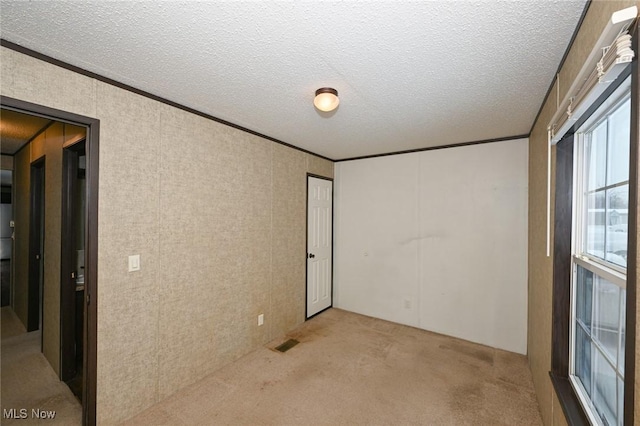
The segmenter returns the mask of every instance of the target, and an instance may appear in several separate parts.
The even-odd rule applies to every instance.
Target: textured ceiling
[[[585,0],[366,2],[288,2],[276,1],[246,2],[82,2],[62,1],[30,2],[1,0],[0,33],[2,38],[96,73],[313,152],[335,159],[527,134],[540,107],[585,6]],[[314,90],[325,85],[337,88],[342,103],[333,114],[319,114],[312,106]]]
[[[14,154],[49,124],[51,121],[47,119],[39,117],[2,109],[0,112],[0,150],[2,154],[14,155]]]

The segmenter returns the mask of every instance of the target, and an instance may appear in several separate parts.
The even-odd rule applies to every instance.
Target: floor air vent
[[[286,352],[290,349],[297,345],[299,343],[296,339],[290,339],[275,348],[276,351],[282,352]]]

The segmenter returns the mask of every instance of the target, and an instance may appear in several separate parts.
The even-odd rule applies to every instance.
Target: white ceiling
[[[336,159],[528,134],[585,6],[586,0],[488,1],[351,1],[169,2],[85,2],[63,1],[31,2],[1,0],[0,37],[71,64],[313,152]],[[337,88],[342,103],[333,114],[321,114],[313,108],[314,89],[324,86]]]

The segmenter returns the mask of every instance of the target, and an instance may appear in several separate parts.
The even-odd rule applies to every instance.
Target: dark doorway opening
[[[49,174],[49,178],[70,176],[69,170],[76,169],[75,177],[69,180],[68,185],[77,188],[67,191],[69,196],[61,201],[75,204],[84,203],[84,212],[74,212],[67,218],[63,203],[62,222],[76,227],[70,231],[74,236],[61,235],[60,274],[55,277],[47,275],[46,280],[60,281],[60,344],[59,375],[64,381],[65,374],[70,374],[65,381],[81,401],[82,409],[82,424],[87,425],[96,425],[97,340],[97,300],[98,190],[99,120],[7,97],[0,95],[0,102],[4,119],[12,113],[27,115],[60,123],[65,127],[61,175]],[[28,268],[29,274],[39,266],[39,262],[31,262],[36,258],[38,245],[31,242],[39,240],[30,228],[28,252],[30,256]],[[71,128],[80,128],[84,137],[70,142],[66,134],[67,124]],[[31,182],[39,181],[37,166],[45,166],[37,161],[31,163],[32,168]],[[35,321],[35,331],[42,322],[42,310],[38,309],[37,321],[32,319],[30,310],[27,316],[29,325]],[[71,298],[62,302],[65,284],[73,284]],[[68,303],[64,312],[71,312],[66,325],[62,325],[63,303]],[[63,351],[63,347],[69,340],[72,350],[68,358]],[[29,220],[37,210],[29,203]],[[53,167],[58,164],[51,157],[47,167]],[[72,384],[75,380],[80,386],[73,389]],[[36,292],[40,297],[38,305],[42,303],[42,293]],[[25,279],[28,288],[32,281]],[[38,259],[42,263],[43,258],[41,253]],[[84,283],[79,281],[82,272]],[[33,300],[29,299],[27,304],[31,306]],[[81,246],[76,242],[82,240]],[[65,365],[69,366],[65,373]],[[80,291],[76,292],[76,285]]]
[[[31,177],[30,182],[31,186],[29,248],[29,273],[28,296],[28,319],[27,332],[38,330],[42,328],[42,311],[44,267],[44,261],[43,257],[44,249],[45,203],[45,160],[44,158],[31,164]]]
[[[61,379],[66,382],[78,399],[82,401],[83,387],[83,338],[85,287],[85,226],[86,204],[86,146],[85,139],[63,149],[63,199],[61,273]]]

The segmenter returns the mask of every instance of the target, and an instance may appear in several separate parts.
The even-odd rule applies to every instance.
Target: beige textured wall
[[[332,163],[148,99],[3,48],[0,52],[2,79],[1,91],[4,95],[100,119],[99,245],[98,268],[98,372],[97,411],[99,424],[112,424],[131,416],[304,321],[306,172],[333,177]],[[127,273],[127,255],[141,254],[141,272]],[[257,327],[257,314],[265,313],[265,326]]]
[[[64,139],[64,124],[55,122],[16,155],[16,209],[15,213],[16,223],[15,231],[16,239],[14,301],[14,310],[26,327],[28,312],[27,305],[29,272],[29,258],[30,176],[30,164],[43,157],[45,158],[45,207],[44,262],[43,287],[43,353],[55,371],[59,376],[60,360],[60,288],[61,220],[62,160],[62,147]]]
[[[15,223],[14,234],[15,238],[14,245],[12,278],[13,286],[12,307],[17,316],[26,328],[28,319],[28,295],[29,259],[29,225],[30,205],[29,201],[30,183],[30,150],[28,147],[19,151],[14,158],[14,191],[15,197],[13,214]]]
[[[547,173],[547,126],[556,110],[556,83],[530,135],[529,156],[529,285],[528,356],[542,416],[546,425],[563,424],[564,418],[548,374],[551,366],[552,264],[553,254],[546,258],[546,195]],[[592,2],[586,16],[560,74],[560,99],[562,99],[610,18],[613,12],[639,3],[635,1],[596,1]],[[552,177],[556,173],[552,165]],[[555,151],[551,152],[555,161]],[[640,394],[636,390],[636,398]]]
[[[62,147],[64,140],[64,128],[62,123],[56,123],[46,129],[44,136],[45,174],[45,215],[44,250],[43,302],[43,352],[57,374],[60,375],[60,273],[61,251],[61,215],[62,173]],[[36,150],[32,149],[32,162],[37,159],[33,154]]]

